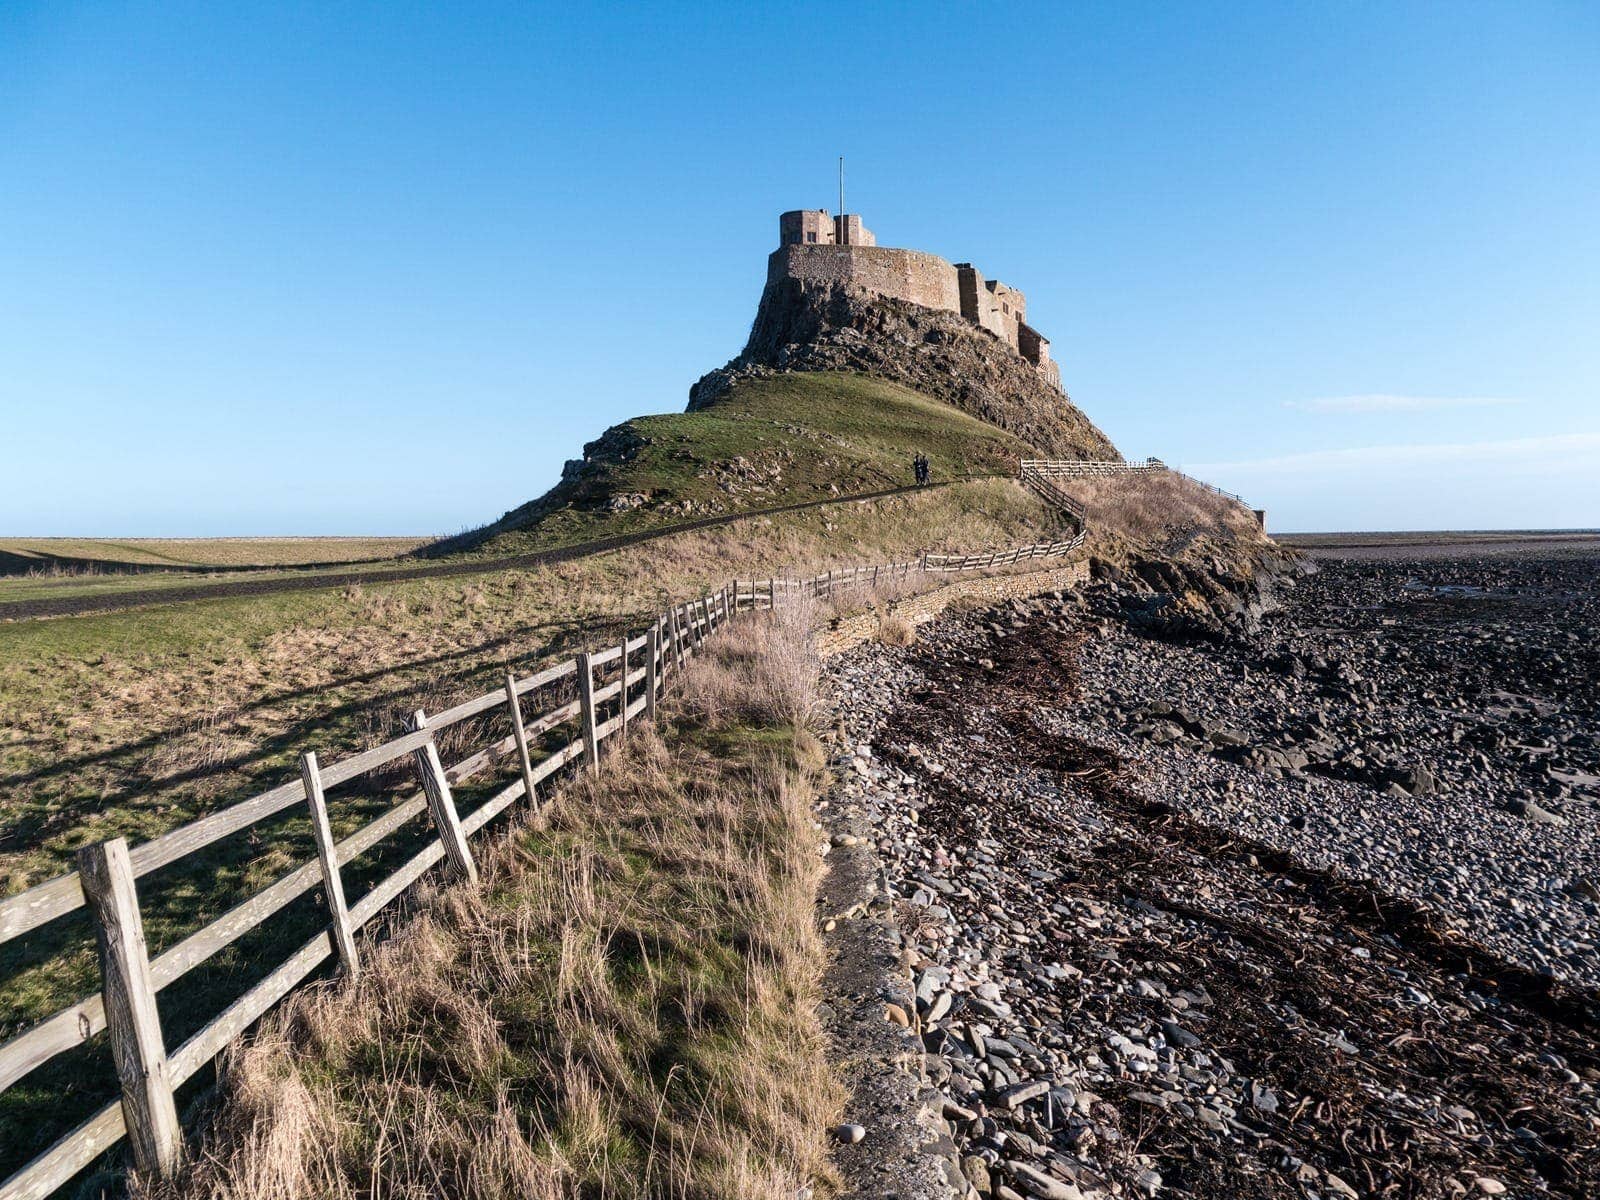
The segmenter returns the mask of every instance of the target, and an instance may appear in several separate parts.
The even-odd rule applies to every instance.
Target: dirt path
[[[336,588],[349,585],[471,575],[560,563],[618,550],[661,537],[729,524],[741,520],[895,496],[993,476],[976,476],[966,479],[943,481],[919,487],[911,485],[769,508],[745,510],[549,550],[495,559],[451,561],[374,570],[330,572],[320,568],[304,568],[306,574],[284,576],[280,573],[294,568],[270,568],[277,577],[270,579],[244,579],[213,585],[154,587],[131,593],[0,602],[0,621],[94,614],[191,601]]]

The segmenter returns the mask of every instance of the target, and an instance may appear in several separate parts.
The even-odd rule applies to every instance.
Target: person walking
[[[922,484],[925,486],[931,482],[931,462],[927,456],[923,454],[922,461]]]

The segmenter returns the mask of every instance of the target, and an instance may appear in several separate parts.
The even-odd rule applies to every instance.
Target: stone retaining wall
[[[899,616],[915,626],[937,618],[957,599],[972,598],[991,604],[1075,587],[1089,580],[1088,562],[1077,561],[1045,570],[956,581],[922,593],[901,598],[868,611],[836,619],[818,637],[818,650],[825,658],[840,653],[874,638],[884,617]]]

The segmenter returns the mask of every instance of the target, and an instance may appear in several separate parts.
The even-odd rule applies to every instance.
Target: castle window
[[[808,242],[815,243],[817,239],[817,234],[814,232],[809,232],[805,235]]]

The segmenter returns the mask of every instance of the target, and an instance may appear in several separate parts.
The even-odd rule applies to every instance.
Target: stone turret
[[[857,214],[832,215],[826,210],[794,210],[780,215],[780,246],[799,245],[843,246],[876,246],[875,236],[864,227],[861,217]]]

